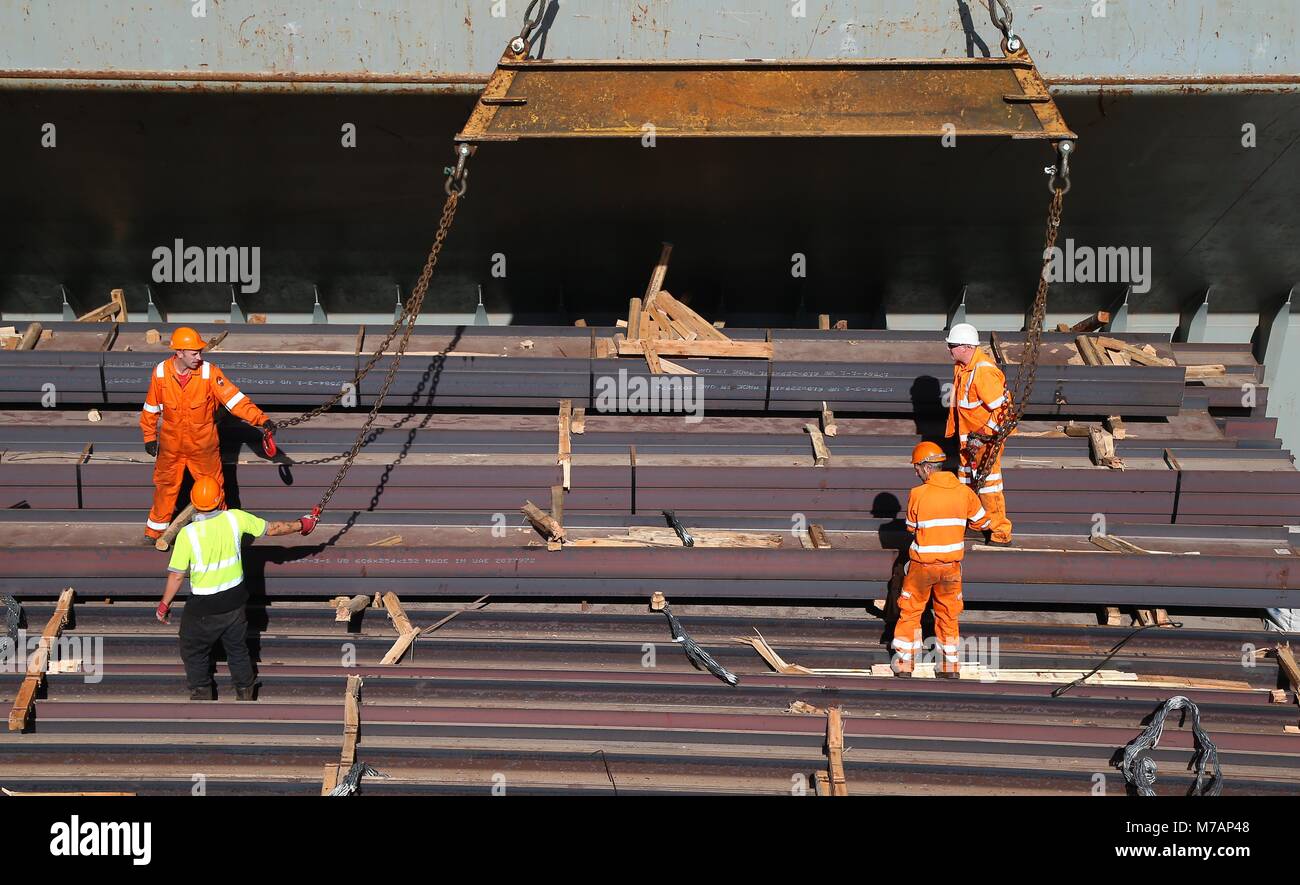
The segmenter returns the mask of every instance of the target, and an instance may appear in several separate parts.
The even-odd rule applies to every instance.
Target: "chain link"
[[[1026,346],[1016,373],[1015,381],[1008,393],[1008,402],[996,413],[995,420],[999,427],[989,442],[980,448],[972,489],[981,489],[1005,441],[1015,429],[1023,415],[1035,382],[1046,310],[1049,285],[1048,272],[1052,253],[1058,237],[1066,187],[1058,186],[1053,189],[1053,195],[1048,209],[1042,267],[1026,333]]]
[[[356,392],[359,392],[360,383],[386,353],[400,330],[404,330],[378,395],[351,449],[343,458],[343,464],[313,512],[317,514],[325,508],[342,483],[360,450],[367,442],[372,427],[387,396],[418,319],[433,271],[455,215],[463,189],[452,188],[447,195],[435,236],[418,281],[404,305],[401,314],[379,346],[371,355],[356,377]],[[323,404],[297,417],[277,423],[277,430],[308,422],[337,405],[347,392],[342,391]]]

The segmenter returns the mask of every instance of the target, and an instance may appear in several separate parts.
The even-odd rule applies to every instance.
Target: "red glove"
[[[164,602],[160,602],[156,611],[156,616],[159,621],[165,624],[169,623],[170,605]]]
[[[300,518],[301,534],[305,536],[310,534],[316,526],[320,515],[320,507],[315,507],[311,513]]]

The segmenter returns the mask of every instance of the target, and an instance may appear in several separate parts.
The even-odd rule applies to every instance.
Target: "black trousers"
[[[183,612],[179,633],[180,653],[184,663],[189,688],[193,690],[212,687],[213,662],[212,648],[219,641],[224,647],[230,672],[236,687],[247,687],[254,684],[256,676],[246,640],[247,626],[245,608],[241,606],[229,612],[207,615],[192,614],[188,606]]]

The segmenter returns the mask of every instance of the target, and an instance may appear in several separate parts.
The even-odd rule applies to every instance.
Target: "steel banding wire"
[[[739,681],[737,677],[727,670],[714,659],[687,634],[678,619],[672,614],[670,605],[665,604],[663,612],[668,619],[673,642],[681,644],[685,651],[687,658],[698,669],[705,669],[721,680],[735,687]]]
[[[1151,723],[1125,749],[1123,758],[1119,765],[1127,782],[1142,796],[1155,796],[1156,764],[1151,755],[1162,735],[1165,721],[1169,713],[1178,710],[1191,711],[1192,727],[1196,750],[1191,762],[1196,764],[1196,777],[1188,796],[1219,796],[1222,790],[1223,781],[1216,747],[1200,724],[1199,708],[1185,696],[1174,696],[1164,702],[1153,714]],[[1203,788],[1207,763],[1213,763],[1213,776]]]
[[[1101,670],[1125,644],[1140,632],[1152,627],[1163,626],[1157,622],[1140,626],[1111,648],[1102,661],[1095,666],[1092,670],[1083,676],[1065,685],[1058,687],[1051,692],[1051,697],[1055,698],[1061,696],[1076,686],[1085,683],[1087,679]],[[1180,622],[1169,622],[1166,626],[1180,628],[1184,625]]]
[[[357,794],[362,777],[385,778],[389,777],[360,761],[355,761],[342,780],[330,791],[329,796],[345,796]]]

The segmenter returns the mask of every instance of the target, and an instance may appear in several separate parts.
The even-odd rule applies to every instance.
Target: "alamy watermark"
[[[1131,285],[1133,294],[1145,294],[1151,290],[1152,250],[1150,246],[1127,246],[1107,247],[1077,246],[1072,238],[1067,238],[1065,248],[1055,246],[1044,252],[1045,263],[1043,274],[1047,282],[1088,283],[1118,283]]]
[[[103,636],[69,634],[54,638],[50,646],[46,672],[53,673],[80,672],[87,684],[97,684],[103,680]],[[26,630],[18,630],[16,643],[10,636],[0,636],[0,672],[24,675],[35,660],[42,638],[40,633],[29,634]]]
[[[151,253],[155,262],[152,272],[153,282],[160,283],[239,283],[241,293],[250,294],[260,291],[260,247],[210,246],[206,247],[188,246],[178,237],[171,246],[158,246]]]
[[[686,423],[700,423],[704,416],[703,377],[698,375],[629,375],[627,369],[619,369],[617,376],[605,375],[596,377],[594,407],[599,413],[650,413],[685,414]]]

